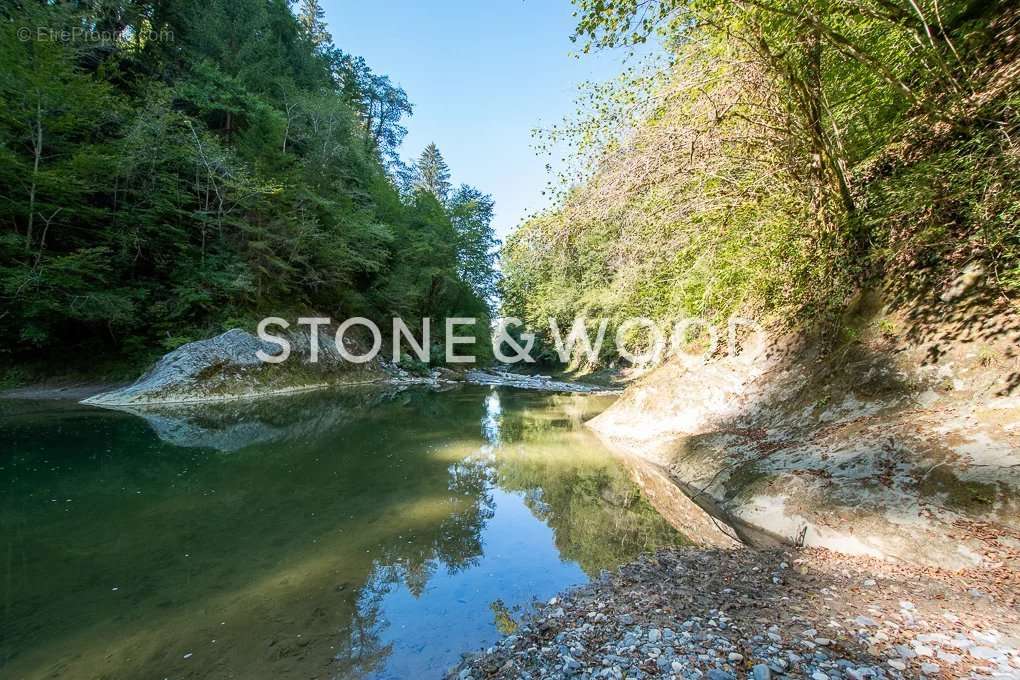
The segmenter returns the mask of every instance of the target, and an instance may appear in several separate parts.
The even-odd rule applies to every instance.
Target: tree
[[[876,125],[875,117],[912,108],[925,112],[934,122],[946,124],[944,97],[966,93],[979,60],[962,58],[964,43],[982,44],[973,38],[988,29],[958,33],[960,27],[990,13],[1002,3],[970,0],[848,0],[839,3],[828,0],[711,0],[702,3],[689,0],[613,0],[575,0],[580,18],[574,38],[586,38],[585,49],[641,42],[656,31],[677,43],[715,33],[762,65],[785,91],[794,137],[807,142],[802,165],[809,169],[814,219],[819,229],[857,211],[847,169],[885,140],[874,138],[873,130],[890,131],[892,126]]]
[[[567,149],[569,161],[557,204],[529,220],[509,238],[500,256],[503,313],[542,327],[548,318],[601,317],[613,325],[635,315],[664,320],[696,316],[724,323],[732,315],[816,322],[843,318],[846,302],[863,286],[884,288],[883,298],[899,302],[926,295],[958,274],[959,263],[982,260],[995,275],[1004,301],[1020,290],[1020,241],[1014,226],[1020,193],[1015,171],[1016,87],[1002,87],[1002,38],[1016,19],[1008,2],[957,0],[575,0],[583,50],[639,43],[654,35],[663,40],[665,59],[584,91],[576,115],[545,134],[544,149]]]
[[[400,162],[397,150],[408,130],[400,123],[404,116],[412,116],[413,108],[404,90],[392,83],[388,76],[374,74],[362,58],[349,56],[335,49],[331,59],[334,76],[338,87],[346,96],[349,101],[355,102],[366,134],[366,145],[371,152],[376,153],[387,163],[392,166]]]
[[[457,238],[458,273],[482,300],[493,301],[497,294],[498,277],[495,267],[495,261],[499,244],[493,229],[494,204],[493,197],[463,183],[453,194],[449,202],[449,213]]]
[[[391,160],[397,158],[397,149],[408,131],[399,122],[404,115],[411,115],[413,110],[405,92],[391,83],[388,76],[373,76],[367,80],[363,90],[362,106],[364,111],[365,125],[371,150],[380,153],[383,158]]]
[[[317,49],[322,49],[332,44],[332,37],[326,28],[325,13],[318,0],[300,0],[300,8],[298,14],[298,20],[306,36]]]
[[[400,121],[413,110],[406,94],[384,75],[332,45],[319,2],[278,0],[115,0],[111,2],[13,3],[0,10],[0,299],[0,358],[46,360],[58,351],[78,356],[115,357],[141,363],[167,349],[282,310],[365,316],[384,323],[393,313],[484,316],[486,303],[471,284],[459,254],[462,241],[443,202],[450,178],[437,152],[431,175],[435,192],[421,192],[411,201],[390,173],[404,130]],[[42,26],[70,35],[80,26],[105,29],[122,37],[97,45],[88,40],[24,40]],[[146,38],[157,29],[174,40]]]
[[[109,251],[103,243],[89,242],[88,231],[102,223],[102,211],[92,204],[91,195],[109,186],[109,158],[102,148],[91,143],[90,132],[115,120],[117,105],[108,87],[75,67],[77,53],[53,41],[28,41],[15,39],[18,24],[6,22],[0,29],[0,183],[4,188],[4,199],[0,206],[0,305],[6,310],[2,318],[16,329],[11,336],[35,344],[51,339],[51,331],[65,318],[93,321],[104,312],[119,318],[130,304],[111,287],[101,287],[109,272]],[[65,20],[66,15],[32,12],[30,20],[42,22]],[[78,253],[66,253],[68,242],[80,245]]]
[[[430,194],[443,205],[446,201],[451,187],[450,180],[450,171],[438,148],[435,143],[430,143],[422,152],[414,168],[413,188]]]

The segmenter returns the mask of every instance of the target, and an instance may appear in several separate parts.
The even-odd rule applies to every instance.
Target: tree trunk
[[[805,110],[810,149],[810,177],[811,207],[816,223],[816,228],[823,228],[827,223],[825,212],[825,179],[826,149],[822,119],[822,100],[821,67],[822,46],[820,32],[812,26],[808,41],[808,52],[807,57]]]
[[[37,188],[37,182],[42,152],[43,131],[42,122],[41,101],[37,99],[36,116],[34,133],[33,137],[34,157],[32,176],[29,195],[29,213],[27,227],[25,248],[26,246],[26,251],[31,251],[34,223]]]

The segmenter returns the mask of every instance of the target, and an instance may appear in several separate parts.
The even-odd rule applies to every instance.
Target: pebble
[[[801,559],[774,550],[753,553],[683,549],[641,559],[584,587],[552,599],[529,621],[482,655],[468,655],[447,677],[459,679],[570,680],[671,678],[675,680],[785,680],[799,677],[814,680],[899,680],[906,677],[953,675],[957,663],[997,664],[999,677],[1010,677],[1010,663],[1020,662],[1020,655],[1003,643],[1014,633],[1004,619],[981,619],[981,630],[973,623],[948,626],[945,609],[952,597],[932,599],[925,589],[904,589],[901,582],[879,571],[884,588],[864,591],[854,587],[866,580],[862,569],[852,574],[853,558],[832,558],[838,570],[816,585],[813,591],[800,592],[815,571]],[[770,580],[780,566],[779,554],[790,563],[789,582],[774,585]],[[889,598],[909,592],[914,602]],[[971,607],[989,607],[991,597]],[[773,618],[765,623],[766,610]]]
[[[942,651],[944,650],[938,650],[936,654],[937,658],[949,664],[955,664],[959,662],[962,658],[962,656],[958,654]]]
[[[1005,654],[1001,651],[991,648],[983,646],[975,646],[968,650],[970,655],[983,660],[993,661],[1004,660]]]

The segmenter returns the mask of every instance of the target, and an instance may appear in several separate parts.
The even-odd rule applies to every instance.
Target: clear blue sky
[[[335,45],[347,52],[364,57],[373,71],[387,75],[407,92],[416,112],[405,122],[409,131],[401,151],[405,159],[417,156],[425,145],[434,140],[449,164],[455,183],[467,182],[494,196],[496,204],[495,228],[501,240],[528,213],[547,205],[541,194],[548,179],[545,169],[546,159],[537,157],[531,147],[531,129],[550,126],[572,111],[577,84],[587,79],[605,80],[618,74],[625,54],[621,51],[571,58],[575,45],[569,40],[574,24],[570,0],[322,0]]]

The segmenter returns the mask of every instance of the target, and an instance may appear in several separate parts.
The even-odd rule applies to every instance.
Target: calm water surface
[[[550,395],[492,388],[464,387],[444,392],[364,390],[309,394],[264,401],[127,413],[54,402],[0,402],[0,678],[438,678],[464,651],[478,649],[510,631],[530,605],[629,560],[644,550],[683,541],[642,498],[626,471],[580,425],[610,403],[605,398]]]

